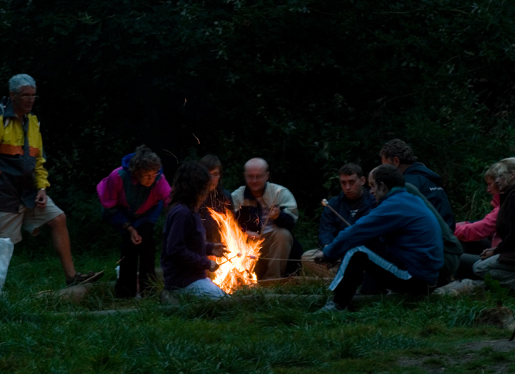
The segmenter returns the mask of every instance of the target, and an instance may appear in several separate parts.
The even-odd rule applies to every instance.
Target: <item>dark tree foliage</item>
[[[0,80],[6,82],[11,75],[25,71],[36,79],[41,100],[34,109],[41,121],[54,195],[77,190],[94,193],[94,185],[140,144],[145,143],[161,155],[170,180],[178,162],[215,152],[224,163],[226,187],[233,188],[241,184],[242,165],[249,157],[260,156],[270,161],[273,180],[290,188],[301,206],[311,212],[323,197],[337,193],[336,171],[344,162],[360,162],[366,171],[379,163],[378,151],[383,143],[397,136],[411,144],[420,160],[443,176],[455,209],[465,207],[478,188],[484,168],[496,160],[513,154],[514,131],[511,116],[515,78],[515,2],[502,1],[410,0],[399,2],[380,0],[354,1],[263,0],[155,1],[124,0],[76,2],[60,0],[22,1],[3,1],[0,28],[4,58],[0,64]]]

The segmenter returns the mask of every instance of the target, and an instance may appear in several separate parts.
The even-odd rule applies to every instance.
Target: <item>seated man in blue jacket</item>
[[[377,167],[370,172],[369,181],[371,192],[376,198],[378,205],[353,225],[340,232],[333,242],[324,248],[323,252],[315,256],[316,261],[333,260],[343,257],[338,273],[329,287],[334,293],[334,302],[330,301],[322,310],[339,310],[347,307],[362,281],[364,270],[386,287],[397,292],[417,294],[427,294],[432,286],[436,285],[440,269],[443,265],[443,243],[441,230],[437,220],[421,199],[407,192],[404,186],[404,178],[398,168],[392,165],[385,164]],[[379,236],[386,246],[386,255],[383,257],[363,246],[366,241]]]
[[[339,195],[332,198],[328,201],[328,205],[332,208],[349,223],[352,225],[360,218],[366,215],[376,204],[374,196],[370,194],[369,190],[364,187],[366,183],[362,168],[358,165],[354,163],[348,163],[339,168],[339,178],[341,189]],[[319,242],[322,249],[332,242],[339,233],[348,226],[332,211],[327,207],[323,211],[320,221],[319,230]],[[334,267],[328,270],[325,266],[313,263],[313,256],[321,250],[318,249],[305,251],[302,257],[303,265],[305,269],[317,275],[324,277],[334,277],[338,268]]]

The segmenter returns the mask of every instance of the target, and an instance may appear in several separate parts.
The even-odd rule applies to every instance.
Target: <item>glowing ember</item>
[[[226,210],[226,214],[222,214],[208,208],[211,215],[218,224],[222,242],[227,245],[228,251],[224,257],[215,259],[220,266],[216,272],[216,276],[213,282],[226,292],[231,293],[235,291],[239,286],[255,284],[257,279],[254,269],[260,255],[261,243],[265,240],[248,240],[247,234],[242,231],[239,225],[230,212]]]

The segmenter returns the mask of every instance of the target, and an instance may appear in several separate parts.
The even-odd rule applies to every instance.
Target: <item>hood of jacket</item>
[[[436,184],[440,186],[442,185],[442,178],[438,174],[427,168],[424,164],[419,162],[415,162],[405,170],[403,174],[405,175],[410,174],[416,174],[425,176],[427,178],[432,181]]]

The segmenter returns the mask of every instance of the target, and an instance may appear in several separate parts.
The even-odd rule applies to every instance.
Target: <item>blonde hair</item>
[[[498,177],[504,175],[515,173],[515,157],[509,157],[511,158],[506,158],[493,165],[495,176],[496,177]]]
[[[495,180],[497,176],[496,170],[497,166],[497,163],[494,163],[488,168],[484,175],[485,180],[488,179],[490,179]]]

